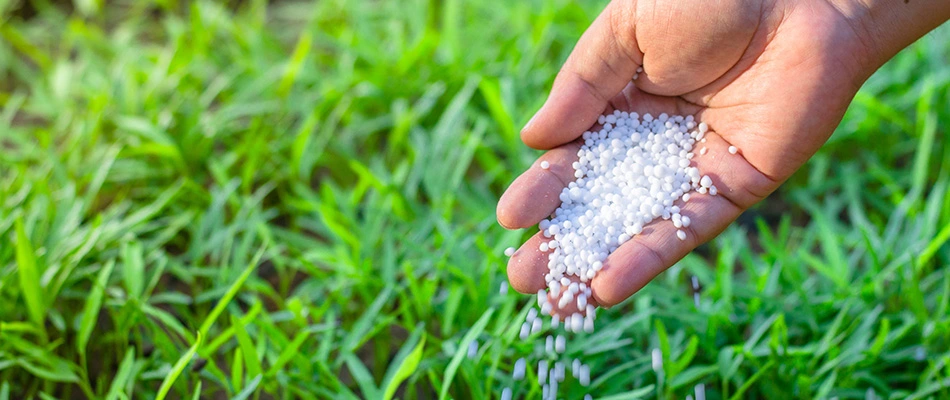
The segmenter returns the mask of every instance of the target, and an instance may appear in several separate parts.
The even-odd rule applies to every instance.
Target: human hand
[[[708,2],[700,0],[614,0],[585,32],[555,80],[549,99],[522,131],[522,141],[536,149],[550,149],[509,187],[498,203],[498,222],[510,229],[531,227],[552,213],[559,205],[558,193],[574,178],[571,163],[577,160],[578,137],[595,123],[598,116],[616,109],[646,113],[692,114],[712,128],[706,136],[709,153],[693,159],[694,165],[714,179],[719,196],[695,194],[680,212],[692,219],[685,242],[675,237],[676,228],[669,223],[655,222],[610,255],[590,285],[597,305],[610,306],[624,300],[697,246],[715,237],[745,210],[771,193],[808,159],[825,142],[840,121],[853,96],[867,77],[899,48],[900,40],[885,40],[871,30],[872,7],[857,0],[737,1]],[[534,235],[509,260],[508,273],[513,288],[526,294],[544,288],[548,254],[539,251],[540,234]],[[726,151],[731,144],[741,149],[735,156]],[[641,65],[643,69],[634,85],[629,83]],[[539,167],[541,160],[551,163],[548,170]]]

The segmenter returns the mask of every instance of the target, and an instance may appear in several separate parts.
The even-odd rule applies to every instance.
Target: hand
[[[558,193],[574,178],[571,163],[577,159],[578,137],[595,123],[598,116],[616,109],[646,113],[692,114],[712,128],[707,140],[708,154],[693,159],[694,165],[712,178],[719,191],[719,196],[694,194],[681,212],[692,219],[685,242],[678,239],[670,221],[657,220],[610,255],[591,285],[596,304],[609,307],[626,299],[697,246],[715,237],[745,210],[772,192],[818,150],[834,130],[858,88],[882,62],[852,11],[858,6],[834,4],[829,0],[806,0],[794,1],[614,0],[584,33],[555,80],[549,99],[521,132],[523,142],[536,149],[550,149],[509,187],[499,202],[497,212],[499,223],[509,229],[532,227],[551,214],[559,205]],[[540,233],[528,240],[509,261],[508,272],[513,289],[532,294],[545,287],[543,276],[547,271],[547,254],[539,251]],[[644,69],[633,85],[631,80],[640,66]],[[729,154],[726,148],[737,145],[739,154]],[[549,170],[540,169],[540,161],[549,161]]]

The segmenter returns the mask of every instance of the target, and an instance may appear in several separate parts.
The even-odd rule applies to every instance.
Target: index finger
[[[623,7],[619,1],[610,3],[581,37],[556,78],[547,101],[523,129],[521,135],[523,142],[531,147],[539,149],[550,149],[574,140],[595,123],[610,100],[629,83],[642,63],[643,54],[639,50],[634,35],[634,20],[631,7]]]

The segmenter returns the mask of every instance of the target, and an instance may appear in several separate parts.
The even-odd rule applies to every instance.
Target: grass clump
[[[488,398],[513,385],[516,397],[538,396],[531,367],[524,382],[512,384],[513,361],[534,349],[516,337],[529,301],[515,294],[497,296],[504,273],[503,249],[520,242],[520,233],[505,232],[494,223],[494,204],[505,185],[537,156],[518,141],[517,129],[540,104],[558,66],[600,6],[557,0],[528,3],[391,1],[237,3],[153,1],[0,4],[0,236],[0,398],[236,397],[329,398]],[[944,26],[897,56],[865,85],[830,143],[784,187],[719,238],[683,260],[631,300],[600,316],[598,332],[567,347],[600,372],[588,391],[620,398],[683,397],[704,382],[709,398],[864,397],[869,390],[884,398],[950,397],[950,195],[950,153],[940,121],[950,121],[950,31]],[[666,357],[662,382],[651,371],[650,351],[658,346]],[[694,308],[688,279],[695,274],[703,285],[702,303]],[[586,389],[565,384],[560,391],[572,399]],[[475,358],[465,356],[473,340],[479,343]]]

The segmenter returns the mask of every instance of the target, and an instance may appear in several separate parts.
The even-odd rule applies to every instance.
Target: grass
[[[518,397],[540,397],[532,361],[525,381],[513,382],[510,373],[516,358],[538,359],[543,341],[518,341],[518,323],[533,300],[517,294],[497,295],[504,273],[503,249],[519,243],[529,232],[506,232],[494,223],[494,203],[507,184],[538,155],[521,144],[516,132],[543,100],[559,64],[601,5],[559,0],[525,2],[386,0],[218,4],[211,2],[77,0],[68,4],[0,2],[0,324],[0,400],[27,398],[490,398],[511,385]],[[584,356],[596,373],[590,391],[613,399],[683,398],[703,382],[709,398],[864,398],[870,390],[881,398],[950,398],[950,148],[945,137],[950,111],[950,30],[946,25],[898,55],[865,85],[831,141],[785,186],[714,241],[690,255],[627,302],[599,316],[597,333],[578,336],[568,344],[569,357]],[[659,381],[649,366],[652,348],[663,350],[664,378]],[[560,387],[566,398],[579,398],[587,391],[569,379]],[[702,284],[702,302],[694,308],[689,281],[695,275]],[[471,341],[479,343],[475,358],[466,356]]]

